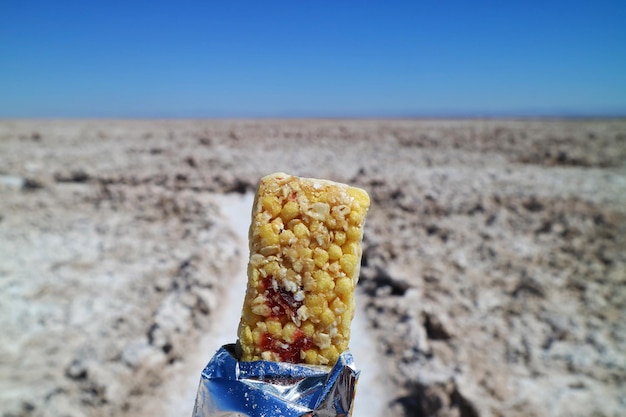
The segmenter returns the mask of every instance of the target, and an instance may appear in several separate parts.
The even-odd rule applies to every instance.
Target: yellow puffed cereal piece
[[[312,365],[317,365],[319,364],[317,351],[311,349],[305,351],[305,363]]]
[[[238,332],[239,352],[243,361],[266,360],[332,366],[342,352],[348,348],[351,321],[354,314],[354,291],[360,268],[363,225],[370,202],[366,191],[327,180],[297,177],[278,172],[261,179],[252,211],[252,221],[249,234],[250,260],[248,268],[248,284]]]
[[[281,324],[280,321],[274,320],[270,320],[266,322],[267,326],[268,333],[273,337],[279,337],[282,335],[283,329]]]
[[[318,270],[313,273],[313,278],[317,285],[316,288],[318,293],[322,294],[331,292],[335,288],[335,283],[333,279],[328,272],[322,270]]]
[[[333,363],[334,364],[337,360],[339,355],[337,347],[331,345],[330,347],[323,349],[322,348],[321,355],[323,356],[329,360],[329,363]]]
[[[296,238],[301,239],[307,236],[308,236],[309,232],[308,228],[303,224],[299,223],[294,226],[294,230],[293,231]]]
[[[306,336],[311,337],[313,336],[315,329],[312,323],[308,322],[301,327],[301,329]]]
[[[258,236],[259,234],[261,242],[265,246],[269,246],[277,244],[279,242],[279,238],[273,229],[271,224],[268,223],[263,225],[259,228]]]
[[[318,268],[322,268],[326,263],[329,259],[329,253],[323,249],[319,247],[316,247],[313,253],[314,255],[314,260],[315,264]]]
[[[335,261],[339,259],[342,255],[342,251],[340,246],[337,244],[331,244],[328,250],[328,257],[331,261]],[[344,237],[345,239],[345,234]]]
[[[341,277],[337,282],[335,288],[335,292],[344,302],[352,296],[353,290],[353,283],[351,279],[347,277]]]
[[[280,213],[282,208],[278,199],[274,196],[267,195],[261,198],[261,203],[264,209],[270,213],[272,218],[276,217]]]
[[[285,203],[286,204],[282,207],[281,214],[281,215],[286,222],[290,221],[291,220],[297,216],[299,211],[299,208],[297,203],[293,201],[289,201]]]
[[[354,275],[354,271],[355,271],[357,267],[357,263],[360,262],[356,255],[350,254],[344,254],[340,259],[340,264],[346,275],[350,276]]]

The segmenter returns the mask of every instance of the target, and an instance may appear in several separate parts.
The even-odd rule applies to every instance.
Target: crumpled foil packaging
[[[354,368],[352,355],[348,352],[342,353],[333,368],[264,361],[244,362],[238,361],[235,355],[235,344],[222,346],[203,370],[192,417],[346,417],[351,416],[353,401],[360,371]]]

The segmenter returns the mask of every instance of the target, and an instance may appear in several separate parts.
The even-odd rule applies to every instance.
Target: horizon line
[[[90,120],[144,120],[148,121],[167,120],[456,120],[477,120],[481,119],[508,120],[547,120],[551,119],[558,120],[610,119],[626,119],[626,112],[604,113],[584,112],[566,113],[465,113],[406,114],[386,115],[382,114],[362,115],[263,115],[208,115],[204,116],[184,115],[119,115],[59,116],[6,116],[0,115],[0,121],[37,120],[45,121],[62,120],[75,121]]]

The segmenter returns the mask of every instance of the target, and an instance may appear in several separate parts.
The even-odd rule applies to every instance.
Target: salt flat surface
[[[351,346],[361,373],[355,416],[390,416],[505,416],[509,417],[626,415],[622,375],[626,375],[625,325],[626,275],[626,119],[599,120],[368,120],[22,121],[0,120],[0,329],[0,414],[30,417],[82,416],[190,416],[201,370],[221,344],[234,342],[246,282],[245,266],[251,193],[260,177],[274,171],[333,179],[365,188],[373,199],[365,230],[365,257]],[[381,369],[388,381],[376,377]]]

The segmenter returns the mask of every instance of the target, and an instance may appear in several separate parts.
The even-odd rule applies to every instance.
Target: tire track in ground
[[[194,352],[190,352],[186,361],[185,368],[180,370],[180,374],[168,381],[165,391],[168,397],[165,401],[164,407],[167,411],[164,415],[172,417],[184,417],[192,415],[197,389],[202,370],[220,347],[225,344],[234,343],[237,338],[237,330],[244,298],[247,278],[246,272],[249,253],[248,249],[247,236],[254,196],[250,194],[214,194],[210,198],[219,206],[219,210],[224,222],[224,227],[232,232],[240,250],[239,263],[233,275],[221,277],[228,282],[223,284],[224,293],[219,295],[216,311],[211,314],[211,328],[201,338]]]
[[[221,311],[213,317],[214,325],[207,335],[202,338],[200,354],[205,365],[210,358],[223,344],[234,343],[237,337],[237,328],[240,317],[247,279],[246,272],[249,253],[248,248],[248,230],[250,223],[250,214],[254,198],[253,194],[225,194],[214,196],[214,201],[220,206],[220,210],[226,222],[239,239],[242,252],[239,272],[229,279],[228,290],[220,301]],[[354,417],[374,417],[383,416],[389,396],[385,395],[385,374],[381,368],[374,341],[369,331],[361,300],[357,295],[357,309],[352,326],[352,334],[350,348],[354,356],[357,367],[361,370],[361,374],[355,404]],[[194,385],[193,393],[187,396],[190,405],[194,402],[196,385]],[[203,365],[199,366],[196,372],[198,380]]]

